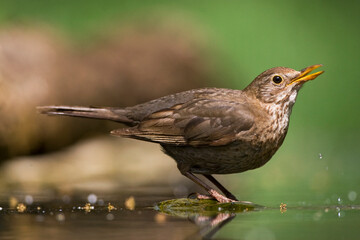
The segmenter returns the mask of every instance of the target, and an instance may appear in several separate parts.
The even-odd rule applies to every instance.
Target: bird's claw
[[[222,203],[226,203],[237,202],[237,201],[226,197],[223,195],[212,189],[209,192],[211,196],[217,200],[218,202]]]
[[[191,197],[194,196],[199,200],[216,200],[221,203],[228,203],[235,202],[237,201],[229,198],[228,198],[214,190],[211,190],[209,191],[210,195],[208,195],[197,193],[193,193],[188,196],[189,198],[193,198]]]

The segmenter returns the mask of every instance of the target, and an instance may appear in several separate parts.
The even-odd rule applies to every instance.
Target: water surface
[[[23,195],[19,193],[9,196],[5,194],[1,195],[0,212],[0,239],[161,239],[200,239],[204,238],[223,239],[357,239],[360,234],[360,207],[356,205],[343,205],[339,204],[317,205],[298,203],[283,204],[278,206],[260,206],[239,208],[234,206],[227,207],[222,205],[212,203],[210,207],[202,207],[202,203],[192,206],[194,202],[190,202],[186,205],[175,208],[170,205],[165,208],[158,208],[160,201],[175,198],[169,193],[163,192],[157,193],[153,189],[146,191],[138,192],[124,191],[120,193],[108,194],[102,194],[77,193],[73,195],[33,195]],[[132,196],[134,201],[129,200]]]

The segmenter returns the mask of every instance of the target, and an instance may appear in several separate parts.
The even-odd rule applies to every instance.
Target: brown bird
[[[236,90],[216,88],[205,88],[186,91],[163,97],[141,104],[124,108],[104,108],[61,106],[47,106],[39,107],[39,112],[50,115],[60,115],[110,120],[128,125],[129,127],[111,131],[112,135],[159,143],[162,147],[164,152],[177,161],[177,167],[182,174],[201,186],[214,198],[220,202],[230,202],[237,201],[236,197],[218,182],[211,174],[226,174],[242,172],[260,167],[267,163],[283,142],[289,126],[289,118],[299,90],[304,83],[319,76],[324,71],[308,74],[323,65],[313,65],[299,71],[283,67],[276,67],[265,71],[258,76],[243,90]],[[204,176],[224,193],[223,195],[193,174],[200,174]]]

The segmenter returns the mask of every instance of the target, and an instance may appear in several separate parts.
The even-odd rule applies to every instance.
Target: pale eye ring
[[[274,76],[273,76],[272,80],[276,85],[277,83],[277,85],[282,83],[283,82],[283,78],[281,76],[277,75],[276,75]]]

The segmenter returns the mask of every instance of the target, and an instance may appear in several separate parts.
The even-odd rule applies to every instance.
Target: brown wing
[[[207,145],[216,146],[225,145],[236,140],[236,135],[243,131],[249,130],[253,124],[253,116],[250,110],[243,104],[229,101],[213,100],[196,100],[183,104],[176,105],[171,108],[162,110],[151,114],[146,118],[141,121],[139,125],[135,127],[116,130],[111,133],[115,135],[133,138],[165,144],[188,145],[196,146]]]

